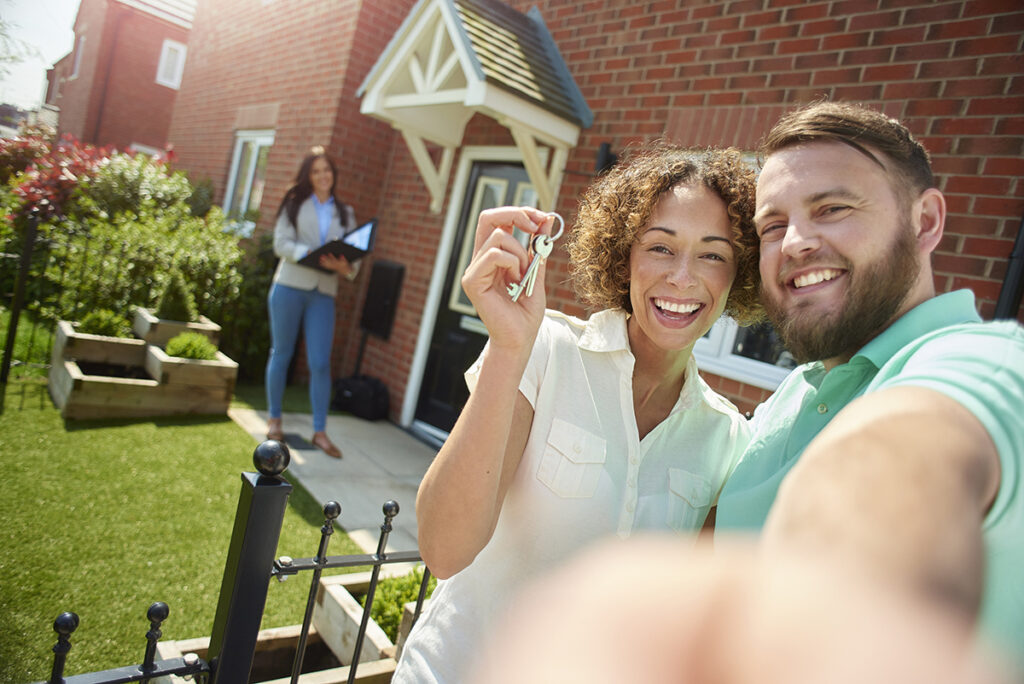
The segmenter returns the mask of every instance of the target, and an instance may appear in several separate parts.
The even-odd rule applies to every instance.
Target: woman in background
[[[302,161],[293,186],[287,192],[280,206],[274,231],[273,249],[279,260],[268,296],[271,342],[265,380],[269,413],[267,438],[283,442],[282,403],[289,366],[301,325],[305,341],[313,422],[312,443],[331,457],[342,458],[342,453],[325,432],[331,389],[330,361],[335,323],[335,298],[339,274],[352,281],[358,270],[358,262],[354,267],[342,256],[322,255],[318,263],[322,270],[296,263],[310,252],[325,243],[339,238],[356,227],[353,208],[335,195],[337,168],[321,147],[314,147]]]

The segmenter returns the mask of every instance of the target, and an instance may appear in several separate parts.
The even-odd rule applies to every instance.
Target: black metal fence
[[[354,683],[382,565],[421,561],[418,551],[386,553],[386,544],[400,506],[392,500],[383,505],[384,520],[375,553],[328,557],[327,547],[342,507],[332,500],[323,506],[325,518],[316,555],[306,559],[274,558],[292,486],[282,476],[291,459],[286,444],[266,440],[255,449],[253,459],[257,473],[242,473],[242,485],[206,660],[193,653],[165,660],[155,660],[161,625],[170,612],[166,603],[154,602],[146,613],[151,626],[146,634],[147,644],[141,664],[63,678],[65,663],[72,648],[71,637],[78,625],[78,615],[67,611],[56,617],[53,627],[58,636],[53,648],[54,658],[49,684],[108,684],[144,682],[167,675],[189,676],[207,684],[246,684],[250,677],[270,581],[312,570],[309,594],[289,681],[296,683],[301,672],[322,570],[336,568],[373,567],[347,681]],[[419,617],[430,577],[429,570],[424,569],[414,619]]]

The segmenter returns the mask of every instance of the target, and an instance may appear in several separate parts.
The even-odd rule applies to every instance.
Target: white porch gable
[[[526,16],[496,0],[419,0],[404,21],[357,92],[362,98],[361,113],[385,120],[401,132],[431,197],[431,211],[439,213],[444,201],[455,150],[461,144],[466,124],[477,111],[489,116],[510,130],[543,209],[553,210],[569,149],[575,146],[580,130],[591,125],[593,117],[535,7]],[[553,152],[545,164],[537,146],[548,146]],[[432,154],[426,142],[441,148]]]

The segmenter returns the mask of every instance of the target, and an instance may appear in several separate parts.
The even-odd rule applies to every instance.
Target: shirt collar
[[[607,309],[591,315],[578,342],[580,348],[588,351],[601,352],[611,352],[630,349],[628,340],[627,325],[628,314],[622,309]]]
[[[328,206],[334,203],[333,197],[329,196],[327,200],[322,203],[314,192],[310,196],[313,201],[315,207],[319,208]]]
[[[628,339],[627,325],[629,314],[622,309],[609,309],[595,313],[587,320],[585,329],[578,341],[578,346],[586,351],[601,352],[631,351]],[[721,400],[700,376],[695,356],[691,353],[687,363],[684,383],[677,401],[671,413],[688,408],[701,401],[713,406],[721,405]]]
[[[969,288],[951,292],[928,299],[907,312],[880,334],[865,345],[854,357],[863,357],[879,368],[883,365],[901,349],[914,340],[932,331],[952,325],[969,322],[977,322],[981,320],[976,310],[973,292]]]

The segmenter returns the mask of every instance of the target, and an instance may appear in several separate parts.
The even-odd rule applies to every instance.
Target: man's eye
[[[761,241],[780,239],[784,233],[784,224],[780,223],[772,223],[774,224],[769,224],[763,227],[760,233],[760,237]]]

